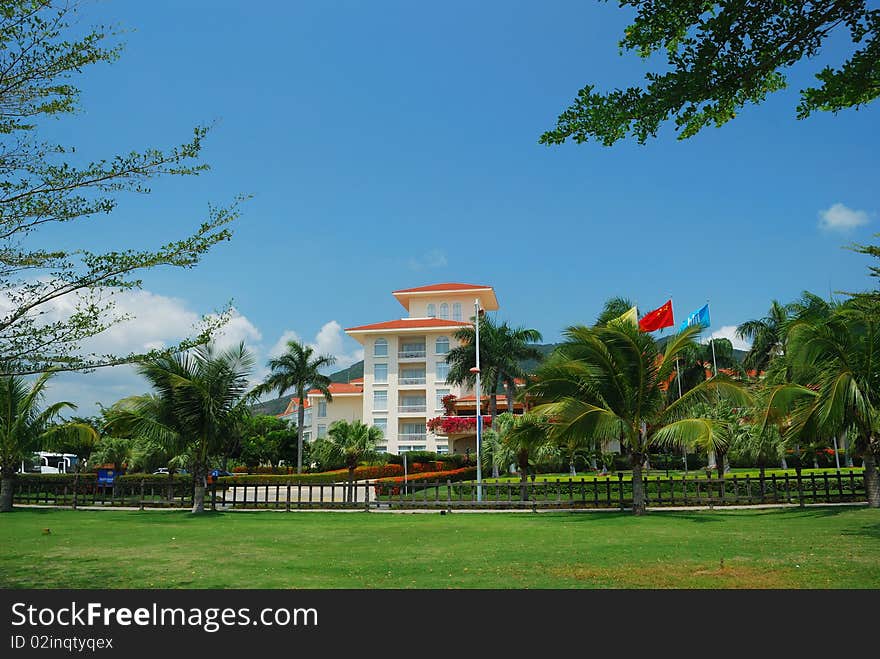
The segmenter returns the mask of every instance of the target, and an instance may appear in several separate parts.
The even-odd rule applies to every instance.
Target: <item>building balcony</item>
[[[476,435],[476,430],[477,420],[476,416],[441,416],[432,419],[427,422],[427,428],[437,435],[459,437]],[[491,427],[491,417],[486,414],[483,418],[483,431]]]
[[[426,351],[423,347],[422,349],[414,349],[400,350],[398,353],[398,361],[405,361],[426,360]]]
[[[399,433],[397,437],[399,442],[405,443],[422,442],[426,442],[426,433]]]
[[[398,406],[398,415],[419,415],[424,416],[426,412],[427,407],[425,403],[419,404],[402,404]]]
[[[398,382],[399,386],[407,386],[422,385],[422,386],[426,384],[426,379],[425,375],[420,377],[403,377],[399,378]]]

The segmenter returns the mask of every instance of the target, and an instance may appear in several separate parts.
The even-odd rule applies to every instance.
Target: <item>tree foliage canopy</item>
[[[76,112],[80,94],[72,79],[85,68],[96,63],[115,61],[121,51],[112,31],[102,25],[78,34],[76,4],[57,0],[9,0],[0,6],[0,356],[0,373],[26,374],[48,370],[80,370],[131,361],[136,355],[96,354],[83,348],[83,342],[128,317],[115,308],[113,295],[140,286],[138,273],[157,266],[193,267],[212,246],[231,237],[229,225],[237,215],[237,201],[228,207],[211,207],[193,234],[150,249],[124,249],[96,252],[87,247],[94,236],[86,222],[116,210],[120,192],[148,193],[147,182],[159,176],[198,175],[208,168],[198,160],[207,128],[197,127],[191,140],[171,150],[149,149],[83,163],[74,146],[45,143],[40,136],[41,121]],[[52,226],[81,221],[81,247],[71,249],[48,246],[45,236]],[[176,349],[203,342],[225,315],[221,314],[199,335]]]
[[[570,138],[579,143],[593,139],[607,146],[632,135],[640,144],[657,135],[660,125],[673,120],[681,140],[692,136],[708,125],[720,126],[733,118],[747,104],[759,104],[771,93],[786,88],[785,70],[801,60],[818,56],[833,33],[847,31],[853,45],[849,57],[836,67],[826,66],[816,73],[817,85],[802,90],[796,116],[803,119],[816,111],[836,112],[868,103],[880,95],[880,9],[869,9],[865,0],[768,0],[760,2],[725,0],[718,2],[683,2],[679,0],[619,0],[619,6],[635,8],[636,16],[620,43],[621,50],[634,51],[644,59],[664,52],[668,64],[664,71],[647,73],[644,85],[600,93],[590,84],[581,89],[571,106],[559,116],[556,128],[541,135],[541,144],[561,144]]]

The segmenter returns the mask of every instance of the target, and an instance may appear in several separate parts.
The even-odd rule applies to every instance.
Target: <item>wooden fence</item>
[[[324,484],[294,482],[256,485],[213,484],[206,490],[206,507],[217,510],[252,509],[292,510],[301,509],[436,509],[471,508],[501,509],[528,508],[626,509],[632,506],[632,482],[618,474],[604,479],[591,480],[565,479],[519,482],[483,483],[478,502],[478,487],[475,482],[423,481],[412,483],[384,483],[368,482]],[[867,501],[862,472],[837,471],[832,472],[760,477],[694,478],[649,477],[644,480],[647,503],[650,507],[846,503]],[[129,479],[109,488],[82,483],[74,493],[72,484],[35,479],[16,480],[15,503],[66,506],[161,508],[188,508],[192,506],[192,485],[185,482],[161,483]]]

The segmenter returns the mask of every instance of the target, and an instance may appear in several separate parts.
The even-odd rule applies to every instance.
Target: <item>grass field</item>
[[[194,517],[184,512],[21,510],[0,516],[0,588],[705,588],[880,588],[880,510],[846,507],[819,508],[735,511],[657,512],[640,519],[622,513],[428,514],[221,512]]]

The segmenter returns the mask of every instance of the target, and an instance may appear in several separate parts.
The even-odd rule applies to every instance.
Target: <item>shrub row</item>
[[[435,481],[443,483],[447,481],[457,482],[474,478],[476,474],[476,467],[466,467],[464,468],[444,471],[426,472],[405,478],[401,476],[397,477],[380,479],[375,486],[375,491],[377,496],[381,496],[390,494],[395,495],[400,493],[402,485],[406,482],[408,484],[429,481]]]

